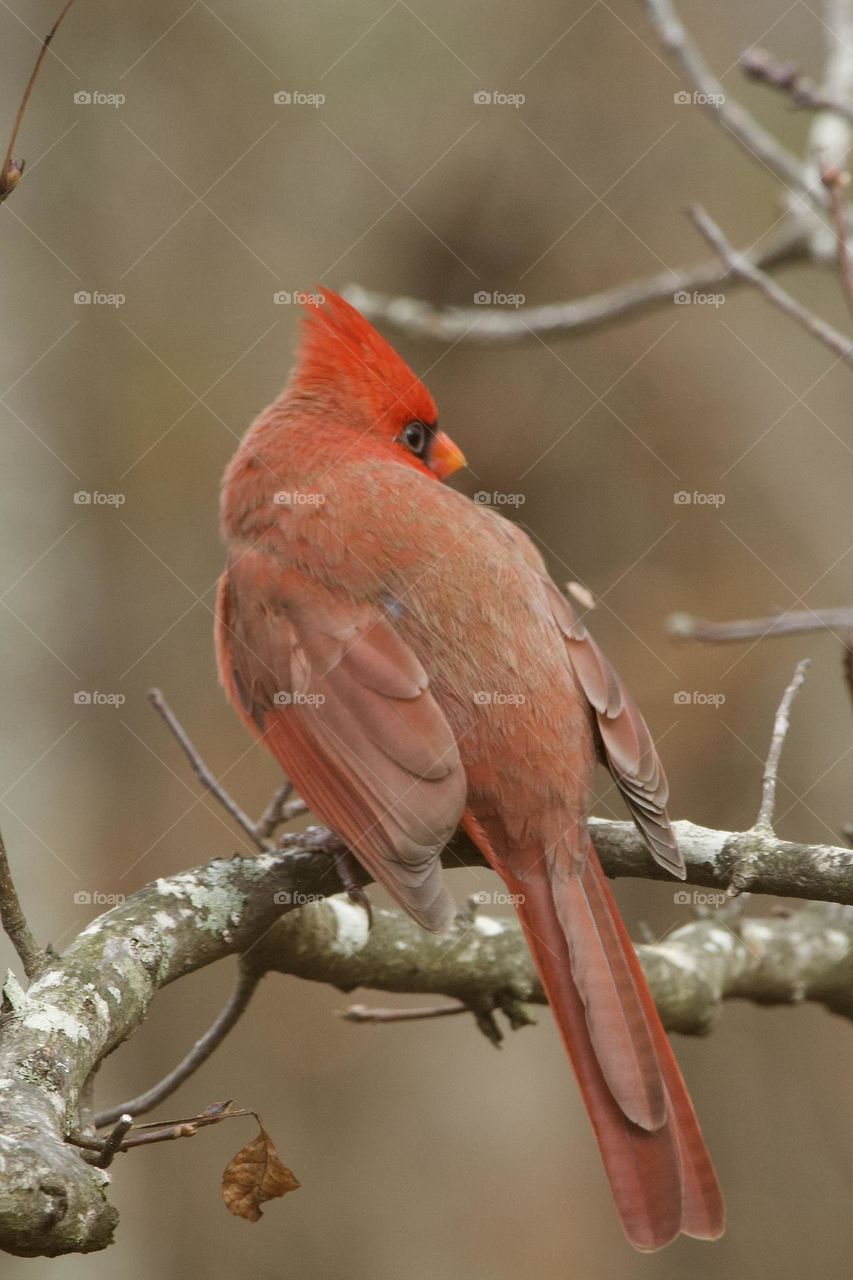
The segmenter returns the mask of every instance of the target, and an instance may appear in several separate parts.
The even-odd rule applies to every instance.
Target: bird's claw
[[[335,868],[342,885],[350,901],[359,906],[366,912],[368,923],[368,930],[373,928],[373,917],[372,906],[368,895],[356,877],[357,862],[349,850],[345,850],[335,857]]]

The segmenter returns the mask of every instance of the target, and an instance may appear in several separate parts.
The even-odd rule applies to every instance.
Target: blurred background
[[[24,182],[0,213],[2,275],[0,623],[0,821],[34,929],[61,949],[101,908],[102,895],[129,894],[148,880],[248,846],[198,787],[144,694],[157,684],[243,807],[259,813],[278,781],[274,765],[239,726],[217,687],[211,639],[213,589],[222,559],[217,527],[218,479],[244,428],[284,383],[297,333],[298,307],[274,299],[325,281],[470,306],[479,291],[524,295],[529,305],[577,297],[708,256],[682,208],[701,200],[738,246],[756,243],[779,219],[781,188],[678,93],[641,8],[627,0],[532,7],[521,0],[394,0],[116,5],[78,0],[48,56],[15,152],[30,162]],[[496,1053],[466,1019],[369,1029],[338,1020],[345,996],[291,979],[269,978],[231,1039],[164,1109],[188,1115],[225,1096],[257,1109],[303,1188],[251,1226],[228,1215],[219,1198],[220,1171],[245,1138],[237,1123],[117,1161],[112,1194],[122,1216],[115,1248],[89,1258],[5,1262],[7,1279],[182,1276],[376,1280],[675,1277],[839,1275],[852,1243],[851,1028],[816,1011],[727,1006],[711,1037],[676,1044],[729,1200],[730,1230],[714,1247],[685,1240],[647,1259],[625,1245],[577,1092],[547,1013]],[[539,541],[557,581],[581,580],[600,598],[594,631],[643,706],[671,776],[674,815],[730,830],[752,823],[774,709],[799,657],[814,657],[783,760],[779,829],[786,836],[831,843],[852,815],[853,726],[836,644],[827,635],[723,648],[675,645],[663,631],[666,615],[680,609],[719,619],[852,603],[850,372],[757,296],[740,290],[722,304],[670,305],[591,335],[503,348],[394,340],[434,392],[445,425],[471,460],[460,488],[522,495],[512,513]],[[809,121],[737,71],[739,52],[760,42],[819,76],[826,32],[816,11],[762,1],[683,7],[722,82],[798,153],[805,148]],[[213,1018],[231,986],[231,965],[220,965],[161,993],[147,1025],[101,1071],[100,1105],[134,1094],[168,1070]],[[8,131],[38,45],[59,4],[13,0],[0,12],[0,119]],[[630,927],[660,936],[690,918],[664,885],[617,884]],[[787,267],[779,279],[836,324],[848,326],[834,273]],[[458,897],[490,883],[486,871],[452,874]],[[597,813],[622,814],[602,778]],[[474,101],[482,93],[524,94],[524,104]],[[679,505],[678,491],[722,497]]]

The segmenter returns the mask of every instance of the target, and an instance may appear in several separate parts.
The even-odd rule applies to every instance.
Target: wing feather
[[[452,917],[455,905],[441,882],[440,854],[461,819],[466,797],[465,775],[453,731],[430,690],[427,674],[412,649],[399,635],[379,604],[348,599],[298,571],[271,564],[269,554],[257,551],[233,560],[221,582],[218,605],[217,646],[222,680],[247,721],[261,734],[310,808],[341,835],[377,879],[427,928],[442,929]]]

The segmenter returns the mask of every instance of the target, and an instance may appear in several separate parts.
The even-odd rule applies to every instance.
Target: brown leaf
[[[295,1176],[281,1161],[267,1132],[260,1126],[258,1135],[235,1155],[223,1172],[222,1192],[225,1203],[231,1213],[254,1222],[262,1216],[261,1204],[284,1195],[301,1186]]]

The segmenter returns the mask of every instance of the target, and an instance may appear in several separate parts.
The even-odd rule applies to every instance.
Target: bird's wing
[[[426,671],[379,605],[352,600],[295,570],[286,570],[264,553],[250,553],[234,560],[221,579],[218,604],[217,645],[221,677],[238,708],[264,739],[311,810],[338,832],[376,879],[426,928],[441,929],[453,916],[453,901],[441,882],[440,852],[458,825],[465,804],[466,781],[454,734],[430,691]]]
[[[549,578],[546,582],[552,613],[565,639],[569,658],[580,685],[594,712],[603,758],[626,802],[633,818],[655,860],[679,878],[686,878],[685,865],[667,814],[668,784],[654,744],[640,712],[616,673],[566,599]]]

